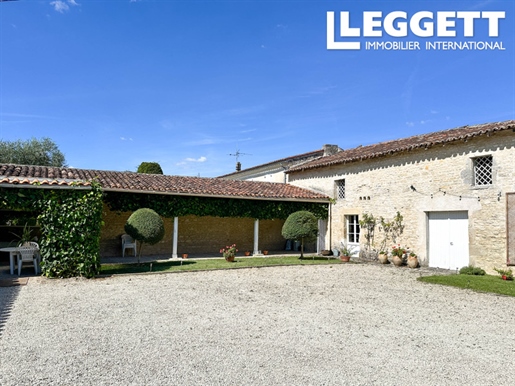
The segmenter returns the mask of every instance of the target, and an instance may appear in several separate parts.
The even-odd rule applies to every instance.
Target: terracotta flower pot
[[[398,267],[403,265],[403,258],[399,256],[395,255],[392,257],[392,261],[395,266],[399,266]]]
[[[349,256],[340,255],[340,260],[343,262],[349,262],[351,257]]]
[[[268,250],[263,250],[263,254],[266,255],[268,255]]]
[[[378,261],[382,264],[387,264],[389,263],[388,256],[387,254],[379,254],[378,257]]]
[[[183,253],[182,256],[183,259],[187,259],[188,258],[188,254],[187,253]]]
[[[226,261],[230,262],[234,262],[235,260],[235,256],[229,256],[225,258],[226,260]]]
[[[250,251],[246,251],[245,254],[245,256],[250,256],[251,252],[250,254]]]
[[[419,266],[418,259],[417,257],[410,256],[409,258],[408,256],[407,263],[408,267],[413,268],[417,268]]]

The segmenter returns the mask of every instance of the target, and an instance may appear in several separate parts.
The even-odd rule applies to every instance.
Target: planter
[[[389,263],[388,256],[387,254],[379,254],[378,257],[378,261],[382,264],[387,264]]]
[[[249,251],[245,251],[245,256],[250,256],[251,252]]]
[[[187,259],[188,258],[188,254],[187,253],[183,253],[182,256],[183,259]]]
[[[338,249],[337,248],[333,248],[335,249],[332,249],[333,256],[337,256],[336,257],[340,255],[338,254],[340,254]]]
[[[400,257],[395,255],[393,256],[392,257],[392,261],[395,266],[402,266],[404,262],[402,257]]]
[[[225,258],[226,260],[226,261],[230,262],[234,262],[235,260],[235,256],[229,256]]]
[[[344,262],[349,262],[351,257],[349,256],[345,256],[341,255],[340,258],[341,261]]]
[[[263,254],[266,255],[268,255],[268,250],[263,250]]]
[[[513,277],[505,275],[502,275],[502,279],[505,280],[509,281],[513,280]]]
[[[417,268],[419,266],[418,259],[417,257],[408,257],[407,262],[408,267],[411,268]]]

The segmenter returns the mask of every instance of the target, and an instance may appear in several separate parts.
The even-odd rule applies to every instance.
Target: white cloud
[[[410,121],[411,122],[406,122],[406,125],[409,127],[413,127],[414,126],[414,122]]]
[[[69,10],[70,9],[70,5],[73,6],[78,6],[79,4],[74,0],[56,0],[49,3],[53,6],[55,11],[62,13]]]
[[[124,141],[133,141],[133,139],[131,138],[120,137],[121,140]]]
[[[438,111],[434,110],[431,110],[431,114],[438,114]]]
[[[206,157],[202,156],[201,157],[197,159],[193,158],[186,158],[185,161],[192,162],[204,162],[208,159]]]

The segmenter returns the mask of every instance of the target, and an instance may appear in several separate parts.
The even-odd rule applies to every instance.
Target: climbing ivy
[[[68,277],[79,276],[92,277],[100,272],[100,258],[99,254],[100,232],[102,225],[102,192],[98,183],[93,183],[91,189],[65,189],[61,190],[37,189],[0,188],[0,209],[36,210],[39,214],[38,219],[41,229],[41,238],[39,242],[42,258],[42,274],[49,277]]]
[[[163,217],[171,218],[189,215],[223,217],[266,219],[285,219],[292,213],[302,210],[311,211],[317,218],[324,219],[328,216],[328,204],[318,203],[285,201],[246,200],[242,199],[201,197],[166,195],[106,192],[104,199],[111,210],[121,212],[131,212],[141,208],[151,208]]]

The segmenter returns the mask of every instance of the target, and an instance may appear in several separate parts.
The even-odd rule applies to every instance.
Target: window
[[[492,177],[492,156],[487,156],[483,157],[473,158],[474,186],[485,186],[492,185],[493,180]]]
[[[335,181],[336,185],[336,198],[339,199],[345,199],[345,179],[341,179],[343,180],[339,180]]]
[[[347,234],[347,242],[350,243],[359,243],[360,229],[359,221],[358,219],[358,215],[348,215],[350,216],[346,216],[347,228],[346,226]]]

